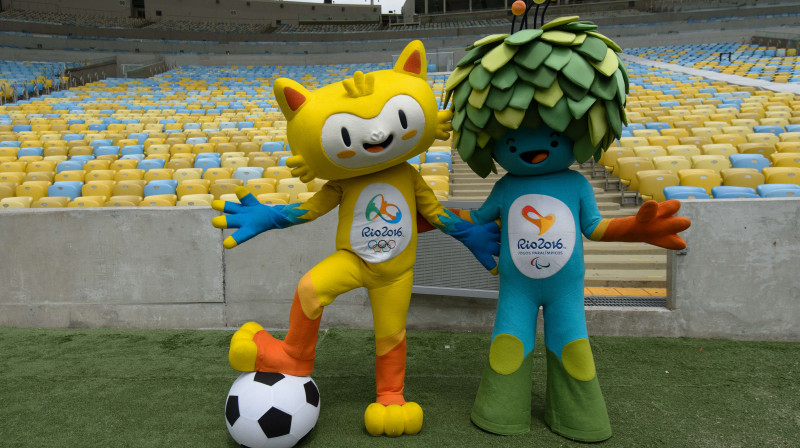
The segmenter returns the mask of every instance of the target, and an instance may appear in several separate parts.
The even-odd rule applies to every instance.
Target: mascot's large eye
[[[351,144],[351,139],[349,134],[346,128],[342,126],[341,130],[341,133],[342,139],[345,145],[345,146],[349,147]]]
[[[403,110],[399,110],[399,115],[400,123],[403,129],[406,129],[408,125],[407,117],[406,116]]]

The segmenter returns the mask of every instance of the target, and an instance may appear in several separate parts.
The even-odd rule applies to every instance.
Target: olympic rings
[[[384,252],[388,252],[394,249],[397,245],[395,240],[370,240],[367,244],[368,248],[372,250],[377,253]]]

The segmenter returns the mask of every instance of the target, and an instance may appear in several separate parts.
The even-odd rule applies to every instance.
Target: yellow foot
[[[248,322],[235,332],[232,337],[229,352],[229,362],[232,368],[239,371],[247,372],[254,371],[258,352],[257,344],[252,339],[257,332],[264,330],[262,326],[254,322]]]
[[[373,403],[368,406],[364,416],[366,429],[369,434],[375,436],[386,435],[392,437],[397,437],[404,434],[412,435],[417,433],[421,430],[423,421],[423,412],[420,406],[414,402],[407,402],[402,405],[393,404],[386,406],[379,403]]]

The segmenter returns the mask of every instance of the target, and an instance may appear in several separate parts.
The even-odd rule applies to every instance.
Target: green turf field
[[[0,447],[234,447],[224,424],[224,407],[227,391],[237,375],[227,364],[228,331],[60,330],[0,328]],[[601,446],[605,447],[800,447],[800,343],[750,342],[720,340],[596,337],[591,341],[615,436]],[[314,378],[321,392],[322,408],[317,426],[300,447],[536,447],[583,446],[552,434],[542,422],[544,357],[538,340],[534,375],[533,424],[529,434],[504,438],[480,431],[469,422],[469,412],[488,350],[489,334],[470,333],[410,332],[406,398],[421,403],[426,415],[421,434],[394,439],[369,437],[363,429],[363,411],[374,397],[374,349],[370,331],[332,329],[321,335]]]

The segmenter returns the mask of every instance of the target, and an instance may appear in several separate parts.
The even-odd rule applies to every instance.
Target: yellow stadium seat
[[[221,195],[226,194],[230,194],[235,193],[235,188],[236,190],[237,185],[233,183],[213,183],[209,189],[209,193],[213,195],[215,199],[219,199]]]
[[[113,195],[113,189],[116,183],[112,180],[96,180],[85,183],[82,187],[81,192],[82,196],[101,196],[104,198],[103,202],[104,202]]]
[[[26,168],[27,162],[21,161],[23,162],[17,161],[13,162],[4,162],[0,164],[0,173],[8,173],[13,172],[24,173]]]
[[[29,162],[25,168],[26,173],[41,172],[54,172],[56,168],[56,162],[48,160],[41,160],[43,161]]]
[[[678,139],[682,137],[687,137],[691,135],[687,129],[683,128],[666,128],[661,130],[661,136],[669,136],[674,137]]]
[[[176,206],[210,206],[213,200],[214,200],[214,196],[210,194],[193,194],[189,195],[185,195],[176,202]]]
[[[281,166],[276,166],[265,169],[263,177],[268,178],[273,178],[278,180],[292,177],[291,173],[291,169],[289,167]]]
[[[636,129],[632,131],[633,137],[642,137],[646,138],[658,136],[660,135],[659,131],[655,129]]]
[[[670,145],[675,145],[679,144],[679,140],[676,136],[662,135],[658,135],[656,136],[648,137],[649,145],[661,146],[665,148]]]
[[[111,162],[107,160],[88,160],[83,166],[84,171],[89,172],[96,170],[108,170]]]
[[[137,165],[138,165],[138,161],[134,159],[122,159],[111,162],[109,166],[112,170],[119,171],[125,169],[136,169]]]
[[[84,181],[87,182],[94,180],[112,180],[113,182],[115,176],[117,172],[109,169],[110,170],[95,170],[86,173],[84,177]]]
[[[138,205],[141,206],[151,207],[164,206],[175,206],[177,199],[177,195],[166,194],[161,195],[154,195],[145,197]]]
[[[299,193],[297,197],[297,201],[301,203],[302,203],[307,201],[317,193],[313,192],[306,192],[304,193]]]
[[[33,198],[34,201],[46,196],[48,193],[48,188],[52,183],[45,181],[29,181],[17,186],[15,190],[15,196],[20,197],[25,196]]]
[[[289,193],[264,193],[256,196],[257,200],[263,204],[280,205],[284,205],[289,203]]]
[[[667,170],[672,172],[677,175],[678,171],[682,169],[687,169],[691,168],[691,161],[683,156],[662,156],[653,158],[654,168],[657,170]]]
[[[722,170],[731,167],[730,159],[726,156],[722,155],[698,155],[692,157],[692,169],[710,169],[718,173]]]
[[[270,178],[262,178],[260,179],[252,179],[248,180],[247,185],[248,190],[250,190],[253,195],[256,196],[267,193],[272,193],[276,192],[277,180]]]
[[[679,171],[680,184],[683,186],[695,186],[704,188],[707,194],[711,195],[712,194],[711,190],[713,187],[720,186],[722,182],[721,176],[717,171],[706,169],[689,169]]]
[[[261,151],[261,145],[257,143],[247,141],[249,142],[242,142],[238,143],[237,147],[237,151],[247,154]]]
[[[754,168],[729,168],[721,171],[724,186],[741,186],[756,189],[757,186],[765,183],[765,177],[760,171]]]
[[[619,140],[620,146],[624,147],[628,147],[632,148],[636,146],[646,146],[650,144],[646,137],[621,137]]]
[[[746,136],[748,143],[769,143],[773,144],[773,145],[779,141],[779,137],[773,134],[769,133],[751,133]]]
[[[239,152],[237,143],[225,142],[216,142],[215,151],[221,154],[233,152]]]
[[[738,149],[740,153],[749,154],[761,154],[765,156],[775,152],[775,144],[771,143],[743,143],[738,145]]]
[[[229,168],[224,168],[210,168],[206,170],[202,177],[212,182],[212,183],[219,179],[230,179],[232,176],[232,170]]]
[[[691,144],[683,144],[679,145],[672,145],[667,148],[667,152],[669,156],[680,156],[686,158],[687,160],[691,160],[691,157],[695,155],[699,155],[702,153],[699,147],[695,145]]]
[[[634,147],[634,157],[644,157],[652,160],[653,158],[661,156],[667,156],[667,151],[661,146],[656,146],[653,145],[649,146],[642,146]]]
[[[51,183],[54,181],[55,171],[36,171],[34,172],[30,172],[25,174],[22,181],[24,182],[35,181],[46,181]]]
[[[614,172],[616,165],[616,159],[623,157],[631,157],[635,156],[633,147],[612,147],[607,150],[603,155],[603,162],[606,167],[606,171],[615,176],[618,174]]]
[[[145,170],[141,169],[119,169],[114,176],[114,180],[118,182],[128,180],[142,180],[145,174]]]
[[[182,158],[174,158],[174,156],[170,160],[166,162],[165,167],[169,169],[176,170],[183,168],[192,168],[193,164],[191,160]]]
[[[449,177],[449,164],[442,162],[437,163],[422,163],[420,166],[420,174],[423,176],[442,176]]]
[[[253,167],[262,167],[265,171],[270,168],[277,166],[277,162],[271,157],[258,157],[250,159],[248,166]]]
[[[770,158],[772,162],[773,166],[780,167],[800,167],[800,150],[796,153],[776,153],[770,154]]]
[[[87,145],[85,146],[75,146],[70,148],[68,152],[68,157],[93,155],[93,147]]]
[[[762,169],[762,172],[765,176],[765,183],[770,184],[776,183],[785,184],[793,184],[800,185],[800,168],[796,167],[767,167]]]
[[[154,180],[172,179],[174,174],[174,170],[167,168],[155,168],[149,170],[144,173],[143,179],[147,182]]]
[[[728,143],[715,143],[717,144],[704,145],[702,148],[702,153],[705,155],[722,155],[728,157],[732,154],[738,154],[738,148],[732,144]]]
[[[104,207],[133,207],[137,206],[143,199],[143,197],[134,195],[116,195],[109,198],[109,200],[104,203]]]
[[[62,171],[59,173],[55,174],[54,178],[54,182],[61,181],[77,181],[84,182],[85,171],[81,170],[71,170],[69,171]]]
[[[441,176],[424,176],[423,179],[428,187],[435,191],[438,190],[445,191],[449,192],[450,188],[449,182],[448,178]]]
[[[193,146],[192,151],[194,154],[205,153],[215,152],[215,146],[217,146],[213,143],[198,143]]]
[[[144,152],[146,156],[159,155],[170,155],[170,145],[165,143],[159,144],[152,144],[148,147],[147,145]]]
[[[308,192],[308,188],[306,184],[301,181],[297,178],[286,178],[278,180],[276,187],[276,192],[281,193],[288,193],[290,197],[289,202],[292,203],[297,202],[297,194],[302,193]]]
[[[668,173],[657,169],[652,171],[644,170],[636,173],[638,180],[640,194],[643,200],[655,200],[662,203],[665,199],[663,191],[664,187],[671,186],[677,186],[680,182],[678,175],[672,172]]]
[[[7,197],[0,200],[0,209],[7,208],[30,208],[34,198],[27,196],[22,197]]]
[[[144,197],[144,192],[145,180],[135,180],[131,179],[129,180],[118,180],[114,186],[112,190],[112,196],[135,196]]]
[[[101,207],[105,204],[106,200],[106,196],[81,196],[76,198],[69,202],[68,207]]]
[[[221,167],[226,168],[230,168],[232,171],[239,167],[246,167],[249,165],[250,159],[246,157],[226,157],[221,162]]]
[[[800,142],[779,142],[775,144],[776,151],[783,153],[787,152],[790,153],[796,153],[800,152]]]
[[[743,143],[747,143],[746,136],[741,134],[719,134],[711,136],[712,140],[715,144],[730,144],[734,146]]]
[[[698,147],[698,148],[706,144],[712,144],[713,142],[710,136],[693,136],[687,137],[683,137],[679,138],[680,145],[694,145]]]
[[[176,169],[173,175],[173,179],[180,181],[184,180],[193,179],[201,179],[203,174],[202,168],[180,168]]]
[[[67,207],[71,199],[68,197],[52,196],[54,197],[43,197],[35,201],[31,204],[31,208],[54,208]]]
[[[181,199],[186,195],[208,194],[209,189],[209,185],[207,184],[183,182],[178,185],[176,191],[178,198]]]
[[[779,138],[781,142],[800,142],[800,132],[784,132],[779,135]]]

